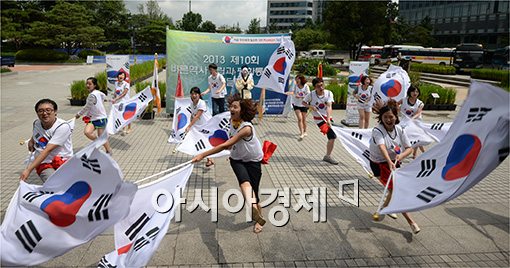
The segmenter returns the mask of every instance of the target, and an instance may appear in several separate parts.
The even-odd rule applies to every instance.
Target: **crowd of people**
[[[237,93],[227,98],[226,81],[214,63],[209,66],[208,88],[203,92],[197,87],[193,87],[189,90],[191,101],[191,121],[184,131],[203,126],[210,118],[206,102],[201,98],[210,92],[212,97],[212,115],[223,113],[227,107],[231,115],[229,137],[228,141],[194,157],[191,162],[198,162],[206,158],[206,167],[214,166],[214,161],[207,157],[224,150],[230,150],[229,161],[255,222],[253,232],[260,233],[265,222],[259,202],[259,188],[262,175],[261,161],[264,155],[252,121],[257,113],[257,102],[251,99],[254,86],[253,76],[246,65],[241,68],[241,73],[235,82]],[[357,101],[357,107],[359,114],[359,128],[368,128],[372,113],[376,114],[377,124],[373,129],[370,141],[370,166],[374,175],[384,186],[388,185],[388,194],[383,206],[387,205],[391,197],[392,189],[391,174],[407,156],[416,157],[417,149],[413,149],[405,132],[399,125],[399,117],[404,115],[416,120],[421,120],[422,116],[423,102],[419,101],[420,89],[412,85],[408,90],[406,98],[398,103],[390,99],[387,103],[373,100],[372,81],[369,76],[363,76],[359,85],[352,95]],[[49,99],[42,99],[35,104],[37,118],[33,123],[33,132],[28,144],[28,150],[34,154],[33,160],[20,174],[20,180],[26,180],[34,168],[43,182],[73,155],[71,123],[57,117],[58,108],[56,103]],[[319,129],[327,138],[326,151],[322,160],[335,166],[340,163],[331,156],[337,136],[331,127],[334,122],[332,116],[333,93],[326,89],[322,78],[315,78],[311,81],[312,91],[303,75],[296,75],[294,85],[286,94],[291,96],[292,106],[296,116],[299,130],[298,141],[302,141],[307,135],[307,116],[310,111],[314,121]],[[107,115],[105,107],[106,95],[99,90],[96,78],[91,77],[86,80],[86,86],[90,93],[83,108],[75,115],[76,119],[83,116],[85,124],[84,133],[87,138],[94,140],[104,132],[107,122]],[[128,100],[130,88],[124,73],[119,72],[111,102],[116,103]],[[413,232],[417,233],[421,230],[408,213],[403,213]],[[110,145],[107,141],[104,145],[107,154],[114,154]],[[130,124],[122,134],[128,134],[131,130]],[[396,214],[388,214],[393,218],[397,218]]]

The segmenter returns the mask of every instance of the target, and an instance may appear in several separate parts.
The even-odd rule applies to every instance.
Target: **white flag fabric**
[[[369,157],[370,157],[369,143],[371,138],[372,133],[372,129],[354,129],[346,128],[335,126],[331,126],[333,130],[338,137],[344,147],[358,163],[362,166],[364,170],[370,174],[372,174]]]
[[[293,65],[295,58],[295,49],[293,41],[289,38],[282,37],[282,40],[280,44],[276,49],[271,56],[268,65],[265,67],[256,87],[263,88],[281,93],[285,93],[285,86]]]
[[[188,164],[180,169],[168,174],[153,182],[140,186],[132,202],[129,215],[121,221],[116,224],[114,232],[115,240],[115,250],[103,257],[99,262],[98,267],[142,267],[147,265],[151,258],[158,248],[160,243],[167,232],[171,221],[175,214],[182,193],[193,170],[193,164]],[[152,200],[156,197],[159,208],[164,208],[166,203],[173,205],[163,210],[160,209],[156,210]],[[166,193],[161,195],[162,191]]]
[[[225,113],[218,114],[214,116],[205,124],[201,126],[193,127],[189,131],[181,144],[177,148],[177,150],[193,156],[213,148],[223,143],[229,139],[230,119],[230,112],[223,112]],[[231,153],[227,150],[225,150],[210,157],[218,157],[228,155]]]
[[[168,139],[168,143],[181,143],[185,136],[185,130],[191,121],[192,120],[191,115],[191,107],[192,103],[191,99],[187,98],[176,98],[174,106],[174,115],[172,124],[172,128],[170,132],[170,135]]]
[[[412,148],[416,148],[420,146],[426,146],[434,142],[434,139],[430,136],[421,128],[416,124],[420,120],[414,120],[406,116],[401,114],[400,117],[400,124],[405,131],[408,137],[411,144]]]
[[[373,91],[374,96],[374,100],[381,99],[382,101],[386,101],[391,98],[397,101],[404,99],[406,97],[407,91],[411,84],[410,79],[406,71],[399,66],[390,65],[386,72],[382,73],[377,79],[374,84]]]
[[[437,142],[440,142],[446,135],[450,128],[452,124],[452,122],[427,123],[421,122],[423,121],[416,120],[415,123],[421,128],[431,137]]]
[[[510,113],[508,107],[509,99],[509,93],[488,84],[473,82],[471,86],[469,95],[458,114],[445,138],[438,144],[409,164],[394,173],[393,192],[391,200],[387,207],[382,210],[382,214],[421,210],[439,205],[462,194],[484,178],[507,157],[509,150],[509,129]]]
[[[133,97],[128,100],[113,104],[111,109],[106,128],[106,132],[111,135],[115,134],[124,127],[129,124],[140,116],[144,112],[147,107],[149,103],[153,98],[150,87],[148,86],[142,91],[137,94]]]
[[[53,174],[42,186],[28,184],[22,181],[10,203],[1,227],[1,266],[29,266],[38,265],[65,253],[75,247],[88,242],[126,216],[137,188],[134,184],[123,181],[121,171],[115,161],[106,154],[97,149],[98,145],[104,143],[106,134],[93,142],[72,157]]]
[[[159,85],[159,80],[158,76],[159,68],[158,60],[159,59],[155,58],[154,63],[153,77],[151,87],[151,92],[153,96],[154,100],[154,102],[157,107],[158,115],[161,111],[161,99]]]

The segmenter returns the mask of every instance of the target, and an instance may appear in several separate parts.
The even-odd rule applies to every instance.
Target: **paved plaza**
[[[423,231],[414,236],[402,215],[396,220],[387,217],[381,222],[375,223],[371,219],[383,190],[379,182],[369,178],[337,140],[333,157],[341,162],[334,166],[321,161],[325,151],[326,139],[308,116],[308,136],[301,143],[297,139],[298,129],[293,113],[289,118],[275,117],[265,118],[256,128],[259,138],[277,143],[278,147],[268,166],[264,164],[261,188],[282,189],[289,187],[291,192],[289,213],[290,219],[286,225],[277,227],[268,222],[260,235],[252,232],[253,223],[245,223],[245,210],[235,214],[229,212],[221,205],[221,198],[228,189],[239,189],[233,172],[225,157],[216,159],[216,165],[210,169],[205,168],[205,161],[195,166],[187,187],[185,196],[189,204],[195,200],[195,190],[201,190],[203,199],[207,200],[212,187],[218,188],[218,222],[211,222],[211,215],[199,208],[191,213],[183,209],[181,223],[171,223],[169,231],[149,264],[153,267],[177,266],[182,267],[217,266],[249,267],[432,266],[509,267],[509,159],[505,161],[485,179],[462,196],[441,206],[412,214]],[[105,65],[57,66],[40,69],[21,68],[16,74],[1,77],[1,181],[1,219],[19,183],[18,177],[24,167],[23,161],[27,155],[26,146],[19,146],[19,140],[30,138],[33,121],[36,117],[33,107],[36,101],[45,97],[53,98],[59,105],[58,116],[69,120],[81,107],[69,106],[69,86],[72,81],[86,78],[101,70]],[[174,151],[175,146],[166,142],[170,132],[171,118],[159,117],[154,120],[138,120],[133,125],[133,132],[126,136],[117,135],[110,138],[114,153],[113,157],[121,168],[126,180],[135,181],[189,160],[190,156]],[[45,267],[74,267],[95,266],[104,254],[111,252],[114,248],[113,230],[109,230],[93,240],[43,265]],[[298,200],[294,190],[324,187],[327,191],[327,222],[313,223],[313,211],[301,210],[297,213],[292,207]],[[359,208],[339,199],[339,181],[359,179]],[[423,119],[427,122],[452,121],[457,112],[426,111]],[[73,136],[74,152],[83,147],[89,142],[83,134],[84,123],[77,121]],[[334,110],[333,117],[338,122],[345,117],[345,110]],[[281,204],[275,202],[262,210],[266,218],[270,209]],[[34,171],[27,182],[41,184]],[[459,88],[463,93],[465,97],[466,88]]]

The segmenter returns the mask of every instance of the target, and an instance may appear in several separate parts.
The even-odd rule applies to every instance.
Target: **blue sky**
[[[266,24],[267,0],[230,0],[226,1],[210,0],[191,0],[192,11],[196,13],[201,13],[203,21],[210,20],[218,27],[222,25],[232,25],[238,22],[242,30],[245,30],[248,26],[251,19],[256,18],[261,19],[261,26],[265,26]],[[188,12],[188,0],[168,0],[162,1],[158,0],[158,3],[162,11],[172,18],[174,23],[182,18],[183,15]],[[133,13],[137,13],[138,9],[137,8],[140,3],[144,3],[147,1],[141,0],[125,0],[126,7]]]

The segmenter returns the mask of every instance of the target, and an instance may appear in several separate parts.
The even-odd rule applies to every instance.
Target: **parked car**
[[[3,66],[7,65],[9,67],[14,67],[15,65],[15,56],[0,56],[1,66]]]

